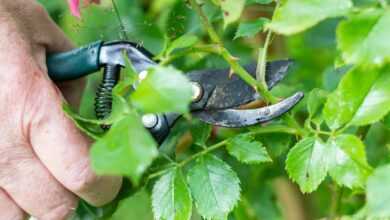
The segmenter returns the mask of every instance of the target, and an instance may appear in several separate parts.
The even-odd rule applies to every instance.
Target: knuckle
[[[56,206],[52,208],[47,212],[38,218],[38,219],[43,220],[65,220],[70,218],[74,213],[76,209],[77,202],[76,200],[72,200],[67,203],[63,203]]]
[[[15,220],[24,220],[26,219],[26,215],[25,214],[21,209],[17,208],[13,208],[12,210],[9,210],[5,212],[0,213],[0,219]]]

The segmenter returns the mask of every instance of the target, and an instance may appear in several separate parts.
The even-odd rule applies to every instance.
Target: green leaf
[[[192,210],[192,199],[184,177],[180,169],[172,169],[162,176],[155,184],[153,188],[152,198],[153,210],[155,219],[160,220],[188,220],[191,218]]]
[[[341,22],[337,31],[338,46],[342,52],[342,57],[346,63],[355,64],[366,64],[368,63],[377,65],[381,65],[390,61],[390,43],[388,39],[390,32],[389,28],[390,20],[390,9],[382,10],[374,10],[370,9],[358,12],[351,15],[348,20]]]
[[[247,4],[269,4],[273,2],[273,0],[247,0]]]
[[[151,211],[151,204],[150,197],[148,193],[145,189],[141,189],[140,191],[128,198],[124,199],[120,201],[118,207],[114,213],[109,220],[122,220],[127,219],[148,220],[153,220],[153,217]]]
[[[351,0],[284,0],[282,4],[276,11],[273,19],[271,23],[267,26],[273,31],[282,34],[286,35],[290,35],[298,33],[303,31],[311,27],[328,18],[338,17],[344,15],[351,9],[353,5]]]
[[[390,129],[390,114],[388,114],[384,119],[384,125],[388,128]]]
[[[102,130],[101,130],[99,125],[96,126],[97,123],[100,123],[96,120],[94,120],[86,119],[78,114],[72,110],[70,106],[66,103],[64,103],[63,106],[63,110],[67,116],[68,117],[74,122],[77,128],[78,128],[87,135],[94,140],[98,140],[101,136]]]
[[[339,184],[351,188],[356,188],[358,187],[363,188],[368,175],[371,169],[368,163],[366,158],[365,147],[363,143],[360,139],[355,136],[351,135],[342,135],[335,138],[330,139],[328,145],[332,150],[332,161],[329,165],[329,173],[334,180]]]
[[[206,142],[209,138],[211,134],[212,128],[212,126],[199,120],[193,120],[191,126],[191,132],[193,139],[194,143],[200,146],[204,146]]]
[[[123,118],[131,113],[131,109],[125,98],[124,99],[123,94],[130,90],[133,81],[129,80],[124,80],[119,82],[114,88],[112,94],[112,109],[110,114],[107,118],[103,119],[98,119],[86,118],[81,116],[72,110],[68,104],[63,104],[63,108],[64,112],[68,114],[68,116],[72,118],[77,121],[82,122],[89,124],[96,125],[109,125],[117,122]]]
[[[370,124],[378,121],[384,117],[390,110],[390,66],[382,70],[381,73],[373,84],[369,92],[366,96],[363,102],[353,118],[351,124],[360,126]]]
[[[188,181],[197,209],[198,213],[207,219],[219,218],[223,218],[231,211],[238,201],[240,196],[240,191],[239,180],[236,174],[226,163],[214,156],[210,155],[206,155],[197,159],[193,167],[189,170],[188,177]]]
[[[306,138],[302,140],[290,151],[286,162],[288,174],[294,181],[298,183],[303,192],[313,192],[328,174],[339,184],[351,188],[363,188],[365,181],[371,170],[366,158],[365,147],[361,140],[352,135],[342,135],[335,138],[330,138],[326,144],[319,139],[313,138]]]
[[[328,94],[329,93],[321,89],[313,89],[310,93],[308,98],[307,105],[308,110],[309,114],[309,118],[312,118],[316,116],[323,107],[325,104]]]
[[[146,113],[165,113],[170,112],[183,113],[187,112],[192,99],[192,89],[191,84],[187,78],[179,71],[171,67],[162,67],[158,66],[152,69],[149,69],[147,77],[140,83],[135,92],[131,94],[131,100],[134,106]]]
[[[176,39],[168,46],[167,53],[168,54],[172,53],[175,49],[180,49],[190,47],[196,44],[199,40],[197,36],[188,34],[186,35],[184,35]]]
[[[269,22],[269,19],[265,18],[259,18],[259,19],[251,21],[245,22],[240,23],[240,24],[234,38],[245,37],[252,37],[256,35],[258,33],[262,31],[265,25],[265,24]]]
[[[254,137],[249,134],[242,134],[228,140],[227,149],[229,153],[240,161],[246,163],[250,164],[254,164],[264,162],[271,162],[272,160],[268,154],[265,148],[262,143],[255,140]]]
[[[277,158],[286,153],[287,153],[290,148],[290,146],[293,141],[293,136],[289,134],[283,133],[272,133],[268,134],[263,134],[256,138],[258,140],[265,145],[271,158]]]
[[[321,140],[317,140],[313,137],[303,139],[294,146],[289,153],[287,157],[286,164],[286,168],[289,175],[292,180],[298,184],[302,192],[306,193],[316,190],[320,183],[324,180],[327,175],[328,169],[329,157],[327,146]]]
[[[388,87],[390,80],[390,67],[385,67],[381,69],[366,68],[362,67],[357,67],[346,74],[341,81],[339,86],[335,92],[329,96],[324,109],[324,116],[329,127],[333,129],[337,129],[348,123],[359,126],[373,123],[378,121],[384,117],[390,110],[390,87]]]
[[[245,0],[222,0],[220,3],[223,12],[224,18],[224,23],[225,27],[230,24],[236,21],[240,18],[242,13],[244,9],[245,4]]]
[[[122,175],[130,177],[133,183],[137,184],[140,178],[144,172],[152,162],[154,158],[158,155],[157,147],[153,138],[150,134],[144,127],[140,119],[136,113],[131,113],[126,117],[114,124],[104,137],[100,139],[95,143],[93,145],[91,151],[92,165],[95,171],[99,174]]]
[[[373,174],[373,175],[368,178],[367,185],[367,210],[370,217],[379,218],[390,218],[390,193],[389,189],[390,181],[390,165],[386,165],[376,169]]]

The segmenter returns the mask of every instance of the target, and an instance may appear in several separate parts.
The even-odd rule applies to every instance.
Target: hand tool
[[[249,126],[270,121],[284,114],[293,108],[305,96],[300,91],[276,104],[254,109],[237,109],[241,106],[261,98],[261,94],[257,93],[255,89],[247,84],[229,69],[206,69],[189,72],[185,74],[192,83],[193,99],[190,108],[192,115],[207,123],[218,126],[236,128]],[[48,55],[47,60],[48,72],[51,80],[58,81],[74,80],[98,71],[103,67],[103,75],[101,84],[97,92],[95,107],[97,119],[104,119],[110,115],[112,106],[112,90],[119,80],[121,70],[125,65],[128,57],[141,80],[146,77],[148,69],[158,64],[152,60],[153,55],[144,48],[134,43],[123,41],[106,42],[98,41],[87,46],[66,52]],[[165,114],[145,114],[142,119],[144,125],[152,134],[157,141],[161,143],[169,133],[170,129],[181,115],[176,113],[167,113]],[[288,74],[289,67],[294,63],[290,60],[277,60],[279,61],[268,62],[266,68],[266,82],[270,90]],[[256,74],[256,64],[251,64],[244,67],[254,78]]]

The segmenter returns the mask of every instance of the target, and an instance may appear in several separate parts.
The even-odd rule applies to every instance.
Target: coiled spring
[[[97,91],[96,97],[95,100],[95,109],[96,117],[99,119],[104,119],[108,117],[111,113],[112,109],[112,103],[113,99],[112,94],[113,89],[117,83],[119,78],[120,66],[114,65],[107,65],[104,69],[103,79]],[[102,126],[103,129],[107,129],[110,127],[107,125]]]

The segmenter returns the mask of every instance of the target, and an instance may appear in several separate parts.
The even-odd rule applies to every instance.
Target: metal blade
[[[188,74],[190,80],[197,82],[205,88],[209,89],[211,93],[208,97],[206,105],[201,107],[207,110],[212,110],[225,109],[239,106],[250,102],[260,97],[253,88],[243,81],[235,74],[231,75],[230,69],[224,69],[222,70],[209,70],[195,71]],[[267,62],[266,79],[268,87],[271,88],[280,82],[288,73],[289,67],[294,63],[290,60],[278,60],[280,61]],[[245,67],[248,72],[254,77],[256,77],[256,62]]]
[[[302,99],[304,95],[302,92],[299,92],[294,95],[276,104],[269,106],[257,109],[239,110],[229,109],[225,110],[205,111],[194,112],[193,115],[197,117],[204,122],[218,126],[225,127],[236,128],[249,126],[270,121],[282,115],[290,110]]]

